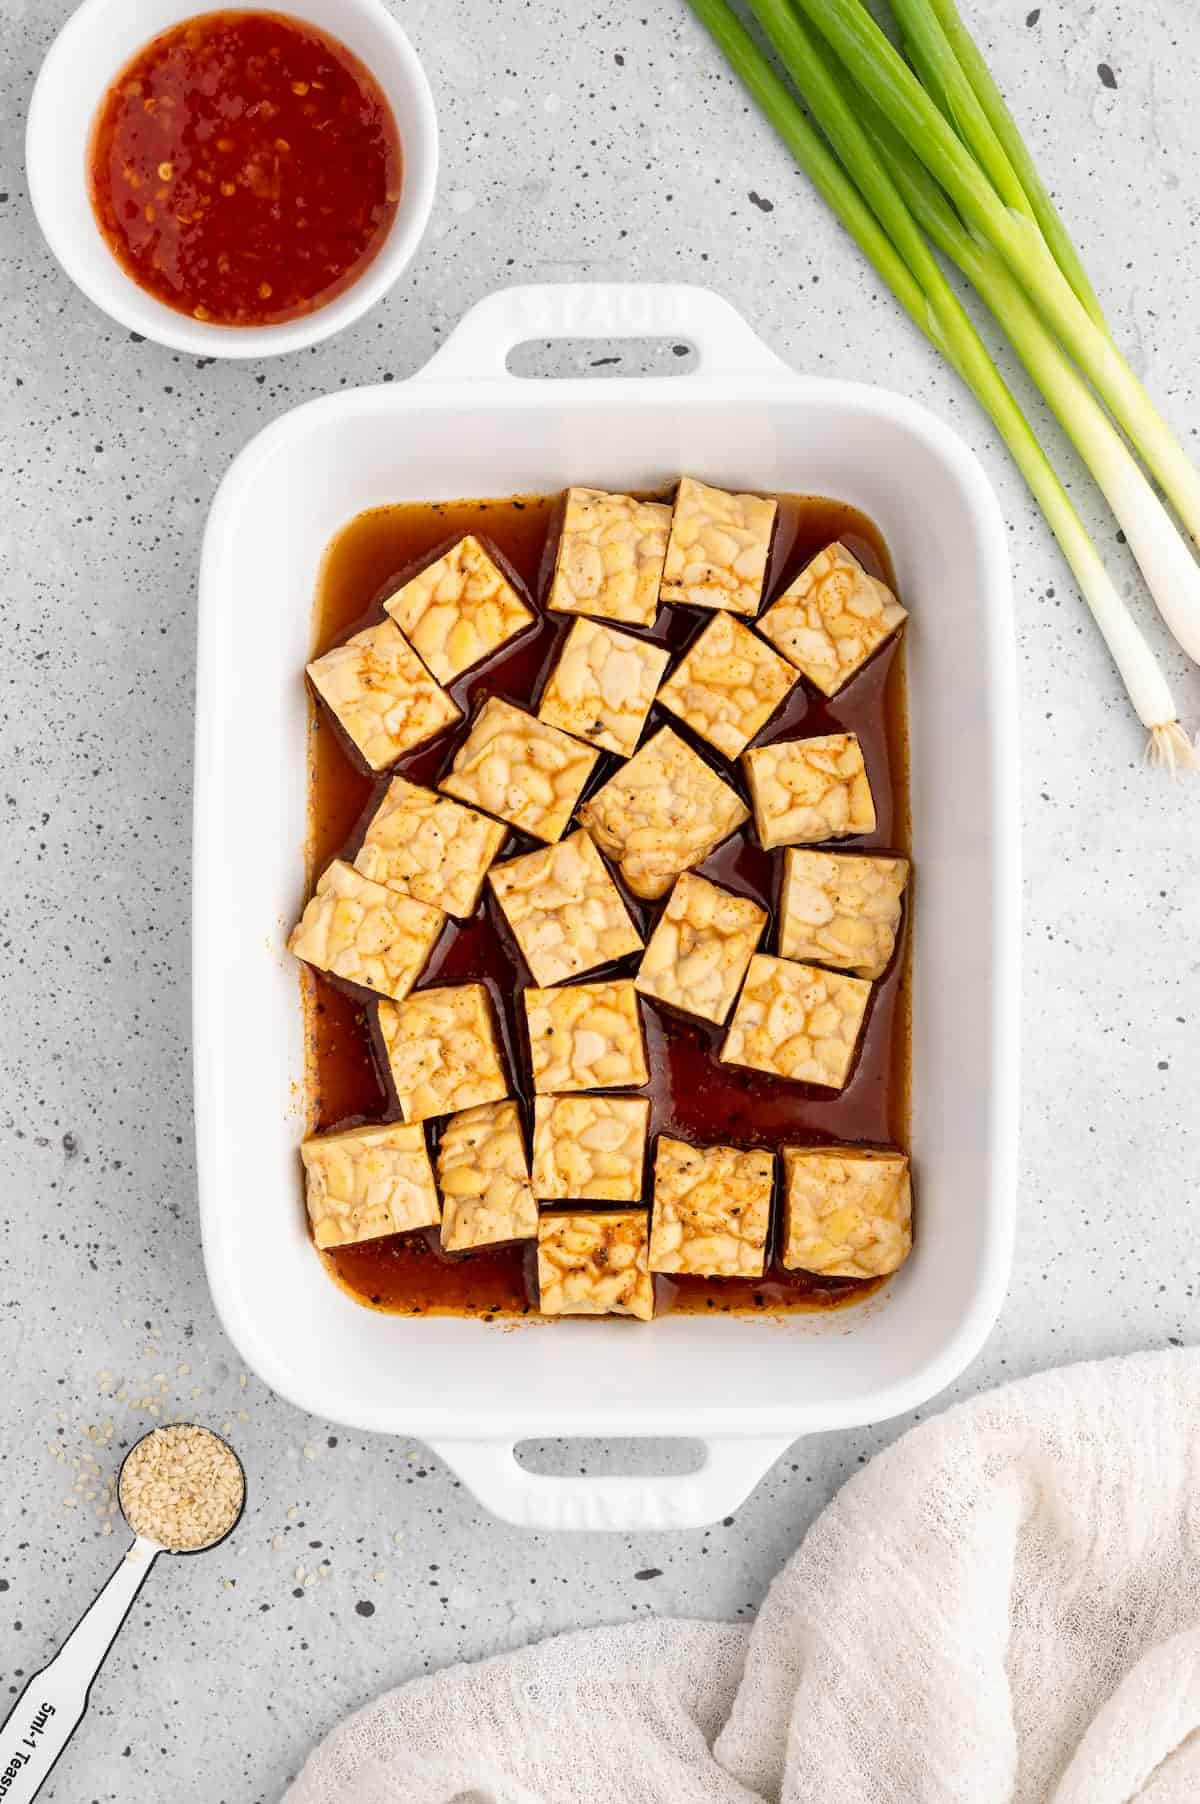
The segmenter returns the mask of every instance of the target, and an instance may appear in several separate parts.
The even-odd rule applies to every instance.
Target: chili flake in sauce
[[[224,11],[197,16],[157,36],[132,59],[108,91],[97,115],[89,152],[93,207],[110,248],[132,279],[164,303],[201,320],[232,326],[271,325],[307,314],[350,287],[378,253],[393,221],[401,188],[401,146],[390,106],[370,71],[340,42],[305,22],[270,12]]]

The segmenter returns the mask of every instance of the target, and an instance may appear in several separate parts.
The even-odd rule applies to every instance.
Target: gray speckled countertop
[[[229,1425],[252,1478],[252,1509],[217,1556],[163,1566],[138,1604],[95,1693],[91,1716],[43,1796],[58,1804],[273,1801],[315,1737],[387,1683],[560,1629],[659,1612],[748,1618],[805,1525],[845,1476],[906,1424],[825,1436],[796,1447],[733,1520],[702,1534],[544,1539],[499,1527],[418,1446],[364,1438],[300,1415],[245,1375],[212,1314],[195,1218],[189,1083],[188,883],[194,583],[200,533],[215,483],[252,432],[296,403],[340,386],[406,376],[421,365],[468,304],[502,282],[597,277],[683,278],[711,283],[797,366],[902,388],[957,424],[984,458],[1011,524],[1021,661],[1025,875],[1025,1029],[1021,1220],[1011,1291],[1000,1324],[955,1396],[1056,1362],[1196,1339],[1198,941],[1197,791],[1144,770],[1138,729],[1051,540],[975,407],[897,312],[747,104],[678,0],[577,7],[548,0],[411,0],[398,9],[425,59],[440,105],[444,168],[432,227],[415,263],[386,302],[330,345],[264,366],[195,362],[118,331],[72,288],[42,245],[25,194],[20,137],[29,89],[67,0],[0,0],[5,415],[0,508],[4,863],[0,1331],[0,1712],[91,1596],[115,1557],[88,1493],[159,1410]],[[1192,84],[1177,77],[1200,61],[1200,13],[1186,1],[970,0],[1003,84],[1020,104],[1124,345],[1187,441],[1197,443],[1200,138]],[[1131,591],[1134,573],[1092,491],[1063,455],[1082,507]],[[1181,708],[1200,724],[1200,675],[1167,652]],[[596,1468],[598,1448],[550,1449],[548,1469]]]

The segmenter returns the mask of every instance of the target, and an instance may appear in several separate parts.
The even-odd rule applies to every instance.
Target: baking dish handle
[[[441,1440],[431,1443],[433,1450],[493,1515],[517,1526],[537,1530],[570,1530],[635,1532],[699,1528],[720,1520],[739,1507],[791,1442],[788,1437],[731,1438],[704,1442],[706,1458],[700,1469],[690,1474],[653,1477],[582,1476],[560,1477],[531,1472],[517,1462],[512,1440]]]
[[[516,346],[530,340],[668,338],[687,340],[698,351],[697,368],[669,380],[689,380],[695,375],[734,375],[748,372],[777,373],[790,368],[767,347],[733,306],[710,290],[696,285],[603,282],[513,286],[489,295],[472,307],[413,380],[480,379],[520,382],[507,371],[506,358]]]

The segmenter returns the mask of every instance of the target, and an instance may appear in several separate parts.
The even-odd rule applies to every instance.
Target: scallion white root
[[[1066,515],[1058,509],[1057,498],[1052,495],[1038,498],[1120,674],[1132,704],[1148,735],[1147,752],[1151,762],[1173,770],[1192,767],[1191,744],[1179,720],[1168,684],[1156,656],[1129,611],[1069,502]],[[1188,748],[1188,757],[1181,755],[1184,747]]]
[[[1163,727],[1152,729],[1148,739],[1145,753],[1146,761],[1153,767],[1165,768],[1171,776],[1200,767],[1200,748],[1187,734],[1177,720]]]

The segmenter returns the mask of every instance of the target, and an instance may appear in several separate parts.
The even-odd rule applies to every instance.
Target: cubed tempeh
[[[307,666],[312,684],[372,770],[385,770],[403,754],[432,738],[461,718],[460,709],[429,672],[402,634],[390,620],[361,631]]]
[[[504,820],[520,830],[550,843],[562,837],[580,794],[600,754],[499,697],[492,697],[484,703],[439,787],[442,791]]]
[[[901,916],[901,901],[910,870],[905,858],[821,852],[791,847],[785,854],[785,870],[780,909],[780,952],[785,958],[811,961],[854,972],[862,978],[880,978],[891,960]]]
[[[547,682],[538,711],[539,718],[577,738],[627,758],[633,754],[670,654],[660,647],[591,619],[579,619],[573,624]]]
[[[778,1077],[840,1090],[845,1086],[854,1059],[871,990],[870,983],[848,975],[757,953],[753,958],[720,1055],[723,1061],[753,1068]]]
[[[437,1155],[437,1175],[443,1210],[441,1242],[446,1251],[455,1251],[533,1238],[537,1232],[537,1208],[531,1186],[518,1106],[510,1100],[476,1106],[451,1116],[443,1127]]]
[[[876,811],[859,739],[851,732],[782,741],[748,751],[744,756],[759,840],[766,850],[790,843],[813,843],[872,832],[876,825]]]
[[[679,482],[667,548],[660,594],[663,601],[707,608],[723,608],[742,615],[755,615],[760,605],[777,505],[774,500],[755,495],[726,492],[685,476]]]
[[[736,759],[772,716],[798,680],[793,668],[749,629],[724,610],[714,616],[660,690],[657,699],[730,760]]]
[[[368,1126],[311,1137],[302,1143],[301,1153],[306,1173],[307,1206],[317,1247],[339,1246],[411,1231],[438,1222],[439,1206],[422,1126],[396,1123]]]
[[[640,1086],[648,1081],[642,1026],[634,984],[628,979],[548,988],[528,988],[524,994],[534,1086],[539,1094]]]
[[[634,982],[640,992],[687,1013],[720,1024],[726,1020],[767,921],[766,911],[750,899],[738,896],[693,873],[681,874],[648,944]]]
[[[653,899],[665,894],[676,876],[684,869],[700,863],[750,816],[740,797],[669,727],[663,727],[581,807],[580,819],[604,852],[616,861],[629,888],[640,898]]]
[[[763,1274],[774,1176],[774,1157],[769,1150],[748,1150],[727,1146],[696,1146],[662,1135],[656,1147],[652,1225],[649,1256],[650,1271],[722,1277],[758,1277]]]
[[[888,585],[870,575],[844,545],[835,542],[819,552],[764,614],[758,626],[796,668],[827,696],[833,696],[898,628],[907,615]]]
[[[468,534],[386,600],[384,607],[440,682],[449,683],[533,623],[535,617],[492,558],[474,536]]]
[[[815,1149],[783,1147],[785,1173],[783,1266],[829,1277],[868,1279],[892,1273],[903,1264],[912,1247],[909,1160],[901,1153],[838,1146]]]
[[[352,866],[336,859],[325,871],[288,942],[290,952],[312,966],[396,1000],[404,999],[415,984],[446,922],[442,910],[368,879]]]
[[[507,836],[506,825],[400,777],[393,778],[368,827],[354,864],[366,877],[436,906],[457,917],[468,918],[477,906],[485,875]]]
[[[380,1003],[378,1020],[393,1081],[405,1121],[421,1121],[505,1098],[509,1089],[487,989],[480,982],[422,990],[400,1004]]]
[[[603,1213],[543,1214],[538,1227],[538,1258],[539,1308],[543,1315],[579,1315],[620,1314],[650,1320],[654,1312],[653,1282],[647,1264],[648,1223],[644,1210]]]
[[[642,943],[616,886],[590,837],[582,828],[558,844],[542,848],[493,868],[490,877],[492,889],[537,984],[548,987],[615,961],[641,948]]]
[[[658,595],[671,517],[669,505],[587,488],[570,488],[566,495],[564,516],[548,603],[550,611],[595,616],[643,626],[652,625],[658,610]]]
[[[533,1147],[533,1187],[539,1201],[581,1201],[634,1202],[640,1200],[650,1105],[647,1098],[586,1094],[538,1096],[535,1100]]]

